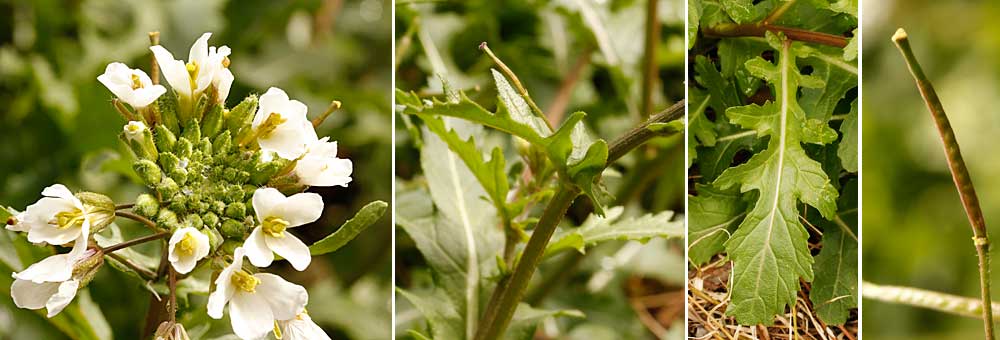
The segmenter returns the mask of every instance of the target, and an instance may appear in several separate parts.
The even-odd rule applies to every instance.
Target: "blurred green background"
[[[477,46],[486,41],[497,56],[517,75],[540,108],[548,114],[586,112],[585,126],[594,137],[613,140],[641,121],[640,100],[647,0],[443,1],[398,0],[396,7],[397,71],[395,88],[428,97],[442,95],[440,76],[489,110],[495,109],[497,92],[489,69],[497,67]],[[545,278],[558,276],[541,302],[532,305],[548,309],[579,309],[587,315],[587,319],[551,318],[539,325],[535,339],[649,339],[656,333],[670,339],[683,338],[684,243],[682,239],[657,240],[641,245],[637,242],[610,242],[587,250],[587,255],[563,254],[543,262],[533,279],[536,286]],[[614,197],[609,204],[626,206],[625,217],[666,210],[684,212],[684,135],[656,139],[622,159],[602,179]],[[656,52],[653,114],[684,98],[685,26],[684,1],[660,0],[657,9],[661,37]],[[433,284],[429,269],[410,236],[398,228],[396,244],[396,286],[416,290]],[[395,148],[397,186],[423,185],[418,148],[402,121],[405,117],[397,116]],[[403,297],[397,296],[396,334],[399,339],[412,339],[407,330],[423,325],[423,317]],[[503,145],[509,165],[521,161],[510,138],[491,130],[485,145]],[[571,207],[565,224],[579,225],[591,210],[589,201],[581,198]],[[560,95],[567,78],[572,86]]]
[[[1000,233],[1000,159],[995,151],[1000,131],[1000,35],[1000,4],[994,1],[865,1],[863,8],[863,211],[863,279],[879,284],[910,286],[977,298],[979,294],[977,258],[971,239],[972,233],[947,167],[937,130],[907,70],[903,59],[889,39],[898,27],[906,28],[919,61],[936,88],[950,119],[977,190],[990,232],[996,238]],[[982,337],[982,321],[904,306],[865,300],[862,308],[864,337],[868,339],[969,339]],[[993,261],[993,273],[1000,273],[1000,263]]]
[[[109,103],[113,95],[95,80],[109,62],[118,61],[149,71],[148,31],[160,30],[162,44],[183,60],[192,42],[203,32],[214,32],[209,45],[232,47],[231,68],[236,77],[227,105],[231,106],[250,93],[262,93],[270,86],[280,87],[309,106],[310,117],[322,113],[331,100],[341,100],[344,106],[318,128],[318,134],[339,141],[339,156],[353,159],[355,174],[350,187],[314,188],[328,205],[320,222],[297,231],[307,244],[328,235],[365,204],[375,199],[390,201],[391,193],[391,5],[387,0],[236,1],[212,0],[146,1],[139,0],[31,1],[1,0],[0,9],[0,204],[21,210],[39,198],[42,187],[63,182],[73,190],[106,193],[120,203],[128,202],[145,189],[132,179],[128,150],[117,138],[124,122]],[[283,263],[271,268],[289,280],[307,287],[310,293],[309,313],[334,339],[386,339],[390,337],[391,247],[390,219],[387,215],[340,251],[316,259],[306,272],[296,272]],[[88,288],[93,301],[104,314],[88,314],[96,333],[122,339],[139,339],[149,294],[140,283],[106,266]],[[10,271],[22,269],[7,262],[0,266],[0,339],[65,339],[38,313],[16,308],[9,297]],[[19,241],[13,232],[2,231],[0,256],[11,253],[10,240]],[[229,332],[228,321],[214,322],[206,339]],[[195,300],[193,320],[204,320],[204,299]],[[142,230],[122,222],[123,230]],[[88,300],[82,291],[75,304]]]

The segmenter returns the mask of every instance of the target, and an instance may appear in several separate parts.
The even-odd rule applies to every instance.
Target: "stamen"
[[[280,115],[282,114],[272,112],[258,128],[258,134],[259,138],[268,138],[274,131],[277,127],[288,120],[284,118]]]
[[[49,223],[54,225],[60,229],[67,229],[71,227],[82,227],[85,220],[84,213],[80,210],[75,208],[69,211],[64,211],[56,214],[54,220]]]
[[[222,60],[222,64],[224,68],[228,68],[230,66],[231,62],[228,56],[227,56]]]
[[[233,285],[246,292],[250,293],[254,293],[257,285],[260,284],[260,280],[252,275],[243,270],[239,270],[232,275],[230,280]]]
[[[131,74],[131,78],[132,84],[131,86],[133,90],[136,89],[143,88],[143,84],[142,84],[139,76],[135,74]]]
[[[177,243],[176,247],[176,251],[182,255],[189,256],[194,254],[196,249],[196,242],[193,236],[189,233],[183,237],[181,241]]]
[[[263,231],[269,235],[276,238],[282,238],[285,236],[284,233],[288,225],[291,223],[276,216],[271,216],[264,219],[262,226]]]

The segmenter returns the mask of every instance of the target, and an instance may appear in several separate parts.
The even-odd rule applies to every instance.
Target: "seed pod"
[[[133,168],[139,176],[143,183],[150,187],[156,187],[161,181],[162,177],[162,173],[159,167],[153,162],[147,159],[142,159],[133,163]]]
[[[160,206],[160,202],[156,200],[156,198],[151,195],[147,194],[143,194],[136,197],[136,202],[133,208],[133,211],[140,215],[148,218],[152,218],[157,215]]]

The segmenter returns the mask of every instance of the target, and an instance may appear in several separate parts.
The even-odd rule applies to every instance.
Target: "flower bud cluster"
[[[11,293],[18,307],[33,309],[47,308],[51,318],[70,303],[78,290],[89,282],[103,264],[105,254],[134,244],[103,248],[90,242],[90,236],[111,223],[120,209],[132,208],[125,216],[142,221],[159,232],[135,243],[165,239],[166,257],[175,273],[186,274],[203,267],[215,270],[216,278],[207,307],[209,316],[219,319],[228,304],[234,332],[242,339],[258,339],[275,330],[285,330],[284,339],[330,339],[304,314],[308,296],[304,288],[271,274],[257,272],[280,256],[298,270],[304,270],[312,262],[309,248],[288,230],[316,221],[324,211],[320,195],[301,192],[311,186],[348,186],[353,170],[351,160],[337,158],[337,143],[318,137],[304,104],[291,98],[279,88],[270,88],[262,96],[250,95],[231,108],[225,106],[234,77],[230,69],[230,48],[207,46],[211,33],[205,33],[193,45],[187,62],[177,59],[159,44],[150,48],[170,89],[163,86],[142,71],[114,62],[97,79],[116,96],[115,107],[128,121],[119,136],[135,157],[132,167],[138,178],[149,190],[135,198],[134,204],[121,208],[105,195],[85,192],[73,194],[63,185],[53,185],[41,193],[46,196],[9,221],[7,229],[26,233],[32,243],[72,246],[70,253],[51,256],[17,274]],[[187,338],[182,325],[163,324],[156,338],[171,339]],[[243,266],[244,256],[251,262]]]

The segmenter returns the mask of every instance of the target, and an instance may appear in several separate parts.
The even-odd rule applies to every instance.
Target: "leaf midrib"
[[[456,163],[455,154],[449,150],[447,156],[449,169],[456,199],[456,204],[463,228],[467,245],[468,267],[466,278],[466,338],[470,338],[474,335],[476,323],[478,318],[478,281],[479,275],[478,260],[478,256],[471,224],[469,220],[468,214],[461,183],[458,177],[458,168]]]

